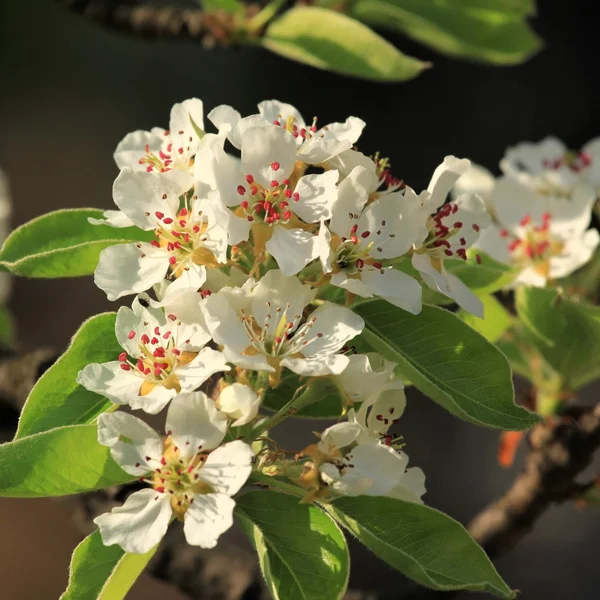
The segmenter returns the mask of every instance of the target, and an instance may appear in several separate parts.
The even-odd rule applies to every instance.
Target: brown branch
[[[474,538],[479,542],[491,557],[496,557],[513,548],[533,527],[538,518],[553,504],[576,498],[595,483],[580,484],[574,480],[590,463],[594,453],[600,446],[600,404],[592,408],[572,407],[560,418],[534,427],[529,438],[529,451],[522,471],[505,494],[482,511],[470,524],[469,529]]]
[[[200,8],[187,9],[168,5],[163,6],[142,4],[135,0],[55,0],[71,11],[103,26],[123,33],[148,38],[161,38],[173,40],[187,40],[202,41],[205,45],[213,46],[217,43],[226,44],[232,41],[236,32],[232,17],[226,13],[207,14]]]

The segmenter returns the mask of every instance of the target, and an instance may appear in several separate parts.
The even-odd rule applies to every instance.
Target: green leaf
[[[68,587],[58,600],[123,600],[155,553],[158,546],[147,553],[142,555],[125,553],[119,546],[104,546],[99,532],[95,531],[81,542],[74,550],[71,561]]]
[[[357,77],[382,81],[405,81],[416,77],[428,64],[404,55],[384,39],[364,25],[353,19],[340,13],[317,7],[296,7],[286,12],[268,26],[262,43],[265,47],[281,55],[319,68]]]
[[[499,301],[493,295],[487,295],[480,298],[484,307],[484,318],[480,319],[469,313],[461,309],[457,314],[462,320],[491,342],[494,343],[498,341],[512,324],[512,317]]]
[[[525,352],[523,341],[513,336],[511,331],[511,334],[495,342],[497,348],[505,355],[514,373],[533,382],[534,374],[532,367],[531,359]]]
[[[366,326],[361,336],[369,346],[400,364],[400,369],[418,389],[458,417],[478,425],[510,430],[524,430],[539,422],[539,417],[514,403],[514,391],[509,364],[501,352],[493,345],[453,314],[441,308],[425,305],[419,316],[412,315],[382,300],[373,300],[354,305],[353,310],[365,320]]]
[[[351,15],[369,24],[400,32],[443,53],[456,56],[502,65],[520,64],[540,50],[541,41],[528,25],[524,17],[530,10],[530,6],[524,6],[522,10],[515,10],[514,6],[505,8],[493,0],[474,2],[470,0],[467,6],[456,0],[357,0],[352,4]]]
[[[0,347],[9,348],[14,345],[15,324],[13,316],[10,310],[0,307]]]
[[[0,270],[5,270],[17,275],[38,278],[76,277],[93,274],[97,264],[99,255],[104,248],[119,243],[137,241],[151,241],[154,232],[145,232],[135,227],[125,228],[115,228],[103,225],[90,225],[88,218],[102,218],[103,210],[88,209],[66,209],[52,212],[32,220],[14,230],[5,241],[0,251]]]
[[[219,11],[223,11],[229,13],[238,13],[243,11],[244,5],[236,0],[202,0],[201,3],[206,13],[214,13]],[[192,121],[193,129],[197,129],[197,125]],[[201,130],[202,134],[205,133]]]
[[[460,590],[483,591],[508,599],[516,596],[504,582],[483,550],[471,537],[462,525],[446,515],[427,506],[390,498],[361,496],[356,498],[342,498],[326,507],[332,516],[384,561],[410,578],[425,586],[439,590]]]
[[[518,315],[529,332],[536,348],[551,368],[562,377],[566,387],[575,390],[582,387],[600,377],[600,362],[598,358],[600,351],[600,309],[575,303],[560,295],[559,291],[552,289],[520,287],[516,293],[516,307]]]
[[[100,363],[116,360],[122,349],[115,338],[115,327],[116,313],[103,313],[86,320],[74,336],[68,349],[44,374],[38,381],[32,390],[23,408],[16,435],[16,439],[64,425],[91,423],[101,413],[116,407],[111,401],[81,386],[76,380],[78,372],[91,363]]]
[[[107,448],[97,442],[97,429],[95,425],[73,425],[50,430],[0,445],[0,497],[22,497],[31,498],[70,495],[133,481],[137,479],[124,472],[112,459]]]
[[[336,384],[332,378],[322,377],[313,379],[302,394],[305,398],[307,394],[313,396],[316,401],[301,408],[295,413],[294,417],[319,418],[327,418],[332,419],[339,418],[344,407],[349,404],[345,394]],[[268,409],[277,412],[292,398],[297,389],[307,382],[294,373],[286,372],[277,388],[268,390],[263,401],[263,406]]]
[[[458,277],[477,295],[483,295],[493,293],[506,287],[513,281],[518,273],[509,266],[497,261],[480,251],[469,252],[467,261],[457,260],[453,260],[445,261],[445,265],[448,271]],[[480,256],[480,265],[477,261],[476,256]]]
[[[335,600],[343,597],[347,587],[349,572],[349,554],[344,536],[330,516],[314,505],[300,504],[298,499],[280,492],[249,492],[237,498],[236,514],[242,527],[256,548],[261,569],[269,590],[275,600]]]

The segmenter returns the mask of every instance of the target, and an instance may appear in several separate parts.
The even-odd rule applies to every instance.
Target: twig
[[[574,480],[590,463],[594,453],[600,446],[600,404],[592,408],[572,407],[561,417],[535,427],[528,438],[530,447],[523,469],[504,496],[488,506],[470,524],[469,529],[474,538],[479,542],[491,557],[496,557],[513,548],[533,527],[538,518],[553,504],[576,498],[596,483],[578,483]]]

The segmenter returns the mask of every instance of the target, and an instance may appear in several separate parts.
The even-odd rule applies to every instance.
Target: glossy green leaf
[[[78,372],[89,364],[107,362],[116,359],[122,350],[115,337],[115,327],[116,313],[105,313],[92,317],[84,322],[73,338],[68,349],[45,373],[38,381],[32,390],[23,408],[16,436],[18,438],[66,425],[91,423],[99,414],[115,407],[111,401],[81,386],[76,380]]]
[[[495,292],[504,288],[514,281],[517,274],[511,267],[495,260],[484,253],[479,251],[468,252],[468,261],[456,260],[451,260],[445,261],[446,269],[453,274],[461,279],[475,294],[480,295],[490,294]],[[480,263],[477,262],[476,256],[479,256]]]
[[[512,598],[516,596],[504,582],[483,550],[471,537],[462,525],[446,515],[427,506],[390,498],[361,496],[354,498],[341,498],[326,507],[330,514],[380,558],[410,578],[425,586],[439,590],[466,590],[487,592],[502,598]]]
[[[565,386],[572,389],[577,389],[600,377],[600,312],[600,308],[578,304],[562,297],[557,290],[551,289],[520,287],[516,294],[516,307],[518,315],[531,334],[535,346],[550,367],[563,378]]]
[[[147,553],[142,555],[125,553],[118,545],[104,546],[99,532],[96,531],[84,539],[74,550],[71,561],[68,587],[59,600],[123,600],[156,551],[158,546]]]
[[[349,554],[344,536],[330,516],[314,505],[300,504],[298,498],[281,493],[260,491],[247,493],[237,498],[236,514],[242,527],[256,548],[261,569],[270,593],[275,600],[336,600],[342,598],[346,591],[349,573]]]
[[[136,478],[124,472],[112,459],[107,448],[97,442],[97,429],[95,425],[74,425],[54,429],[0,445],[0,497],[16,497],[31,498],[69,495],[134,481]]]
[[[475,6],[471,0],[468,4],[441,0],[357,0],[352,4],[351,15],[369,24],[400,32],[443,53],[503,65],[523,63],[540,49],[541,41],[527,23],[523,13],[510,8],[503,10],[501,4],[495,5],[490,0],[488,8]]]
[[[466,323],[491,342],[494,343],[498,341],[508,329],[512,322],[512,317],[499,301],[492,294],[480,297],[484,307],[484,318],[481,319],[461,309],[457,314]]]
[[[339,418],[348,401],[343,391],[336,384],[333,378],[324,377],[320,378],[311,378],[311,382],[301,394],[309,403],[311,398],[315,400],[301,408],[295,413],[294,417],[321,418]],[[288,371],[284,375],[280,384],[277,388],[268,390],[263,401],[263,407],[273,411],[280,411],[294,395],[297,389],[306,384],[306,378],[301,378],[295,374]]]
[[[263,45],[277,54],[323,69],[347,75],[375,80],[399,82],[415,78],[428,64],[404,55],[380,36],[361,23],[338,12],[317,7],[296,7],[286,12],[269,25],[263,39]]]
[[[365,320],[366,326],[361,336],[370,346],[391,360],[398,362],[401,370],[418,389],[458,417],[478,425],[510,430],[524,430],[539,422],[539,417],[516,405],[510,367],[504,355],[481,335],[460,320],[457,316],[442,308],[425,305],[419,316],[412,315],[382,300],[374,300],[355,305],[352,309]]]
[[[145,232],[137,228],[117,228],[101,225],[90,225],[88,218],[102,218],[103,210],[85,208],[87,209],[65,209],[49,213],[32,220],[14,230],[5,241],[0,251],[0,270],[5,270],[17,275],[38,278],[57,278],[89,275],[94,272],[100,252],[106,247],[119,243],[137,241],[149,241],[153,236],[153,232]]]

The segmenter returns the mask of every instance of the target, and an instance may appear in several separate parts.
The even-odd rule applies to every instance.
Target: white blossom
[[[258,414],[261,403],[260,397],[249,386],[238,383],[233,383],[222,390],[217,400],[217,407],[233,421],[231,425],[237,427],[245,425],[251,422]]]
[[[145,306],[141,303],[149,304],[146,298],[136,298],[131,309],[122,306],[118,311],[115,328],[117,340],[124,350],[115,361],[101,364],[97,363],[88,364],[79,374],[77,381],[89,390],[105,396],[117,404],[128,404],[134,409],[140,409],[152,414],[159,412],[168,402],[179,394],[195,390],[213,374],[229,370],[223,354],[205,346],[210,339],[209,333],[198,324],[186,324],[173,314],[166,314],[163,310]]]
[[[167,439],[164,444],[158,434],[142,420],[123,412],[105,413],[98,418],[98,441],[110,449],[111,455],[123,470],[146,481],[152,487],[133,493],[122,505],[94,519],[105,545],[117,544],[127,552],[141,554],[148,552],[163,538],[173,515],[183,522],[184,533],[188,543],[205,548],[214,548],[221,534],[232,526],[235,502],[232,498],[244,485],[252,470],[253,453],[250,446],[238,440],[221,445],[227,428],[227,418],[216,409],[214,402],[201,392],[178,396],[170,405],[166,419]]]
[[[280,270],[271,270],[257,282],[251,278],[240,288],[225,288],[209,297],[204,305],[207,326],[215,342],[223,347],[223,352],[227,360],[243,368],[271,372],[277,377],[284,367],[300,375],[312,375],[317,376],[341,373],[349,363],[349,358],[341,352],[348,341],[360,333],[364,327],[364,320],[349,309],[325,302],[305,318],[304,309],[315,297],[316,291],[296,278],[284,276]]]

